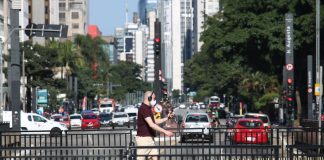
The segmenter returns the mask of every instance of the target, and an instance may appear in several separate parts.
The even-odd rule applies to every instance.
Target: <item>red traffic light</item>
[[[157,43],[161,43],[159,42],[161,41],[159,37],[157,37],[153,40]]]
[[[292,97],[288,97],[287,100],[289,101],[293,101],[293,98]]]
[[[287,80],[288,84],[292,84],[293,82],[292,78],[288,78]]]

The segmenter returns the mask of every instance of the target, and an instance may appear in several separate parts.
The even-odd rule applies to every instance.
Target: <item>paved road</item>
[[[67,132],[67,134],[60,137],[50,137],[47,135],[38,136],[32,135],[26,135],[21,140],[22,146],[29,147],[39,147],[44,148],[48,147],[50,149],[44,150],[23,150],[20,152],[16,152],[15,155],[27,156],[34,155],[39,156],[52,155],[53,157],[70,155],[77,156],[97,156],[93,159],[101,159],[101,154],[104,158],[106,155],[117,156],[122,152],[126,152],[126,146],[128,146],[133,139],[136,132],[132,132],[126,127],[121,127],[113,129],[109,127],[103,127],[98,131],[94,130],[82,131],[78,128]],[[161,154],[191,155],[188,157],[184,157],[184,159],[193,159],[202,154],[210,154],[223,156],[217,158],[224,158],[226,155],[244,154],[272,153],[272,151],[268,149],[263,150],[259,148],[245,147],[241,150],[242,145],[231,146],[230,140],[225,138],[225,128],[220,128],[215,130],[214,139],[212,143],[205,142],[201,141],[189,142],[184,143],[180,142],[180,130],[174,128],[175,136],[170,138],[162,135],[154,139],[161,146],[177,146],[177,148],[164,148],[159,150]],[[206,110],[175,109],[174,111],[176,115],[185,116],[187,112],[205,112]],[[221,124],[225,125],[225,119],[220,119]],[[60,146],[64,146],[68,148],[56,148]],[[55,149],[51,149],[51,147],[56,147]],[[106,148],[108,147],[117,147],[115,148]],[[210,146],[217,146],[215,147],[208,147]],[[226,146],[227,148],[219,146]],[[225,158],[228,159],[228,156]]]

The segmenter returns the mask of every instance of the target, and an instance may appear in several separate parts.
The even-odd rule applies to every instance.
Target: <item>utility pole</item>
[[[161,61],[161,21],[160,23],[158,19],[156,19],[155,24],[155,30],[154,47],[154,90],[156,97],[157,102],[161,102],[160,101],[162,97],[162,78]]]
[[[11,48],[10,65],[11,77],[9,78],[11,82],[10,91],[10,98],[12,114],[12,122],[13,130],[18,131],[20,131],[20,113],[21,109],[20,88],[21,85],[20,82],[21,75],[20,71],[21,67],[20,61],[21,57],[20,57],[19,36],[19,32],[15,31],[17,32],[12,32],[11,37]],[[14,29],[19,28],[19,10],[17,9],[10,9],[10,14],[11,30],[16,30]]]
[[[321,76],[322,76],[320,72],[320,0],[316,0],[316,59],[316,82],[315,86],[316,106],[318,113],[318,125],[319,129],[318,140],[318,145],[321,145],[321,132],[322,122],[321,117],[322,111],[321,113],[322,103],[322,91]]]

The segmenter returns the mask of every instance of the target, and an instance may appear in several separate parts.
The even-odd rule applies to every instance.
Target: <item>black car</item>
[[[104,126],[108,126],[112,124],[112,114],[108,113],[101,113],[100,115],[99,113],[100,124]]]

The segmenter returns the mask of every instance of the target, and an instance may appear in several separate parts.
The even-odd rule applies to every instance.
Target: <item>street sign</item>
[[[25,34],[28,36],[46,37],[52,37],[67,38],[68,27],[67,25],[63,25],[45,24],[36,24],[30,23],[32,24],[28,24],[25,29]]]
[[[321,91],[321,87],[319,83],[317,83],[315,84],[315,88],[314,95],[316,96],[320,96]]]
[[[293,64],[287,64],[286,67],[287,70],[289,71],[293,70]]]

